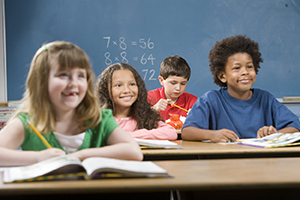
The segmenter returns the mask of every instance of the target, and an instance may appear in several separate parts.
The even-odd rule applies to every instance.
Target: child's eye
[[[185,83],[181,83],[182,86],[183,84],[183,86],[187,84]]]
[[[83,78],[87,77],[84,75],[86,74],[79,74],[78,77]]]
[[[115,87],[121,87],[121,84],[116,84]]]
[[[247,68],[254,68],[252,67],[254,66],[251,65],[247,66]]]
[[[64,77],[62,76],[67,76],[67,73],[63,72],[59,73],[58,77],[59,76]]]
[[[131,83],[130,86],[135,86],[136,84],[135,83]]]

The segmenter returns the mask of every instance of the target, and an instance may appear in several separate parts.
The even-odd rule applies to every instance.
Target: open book
[[[248,139],[244,139],[238,140],[238,144],[260,147],[265,148],[271,148],[282,147],[291,146],[300,145],[300,132],[295,132],[297,133],[275,133],[262,138]]]
[[[159,148],[168,149],[172,148],[181,149],[183,148],[176,143],[172,142],[168,140],[152,140],[142,139],[134,138],[141,147],[142,148]]]
[[[19,167],[14,167],[6,169],[2,172],[3,182],[6,183],[16,182],[33,181],[55,179],[64,179],[76,176],[80,179],[112,178],[125,177],[169,177],[167,171],[150,161],[133,161],[114,159],[111,158],[95,157],[88,158],[81,162],[77,157],[67,155],[65,156],[55,157],[32,165]]]

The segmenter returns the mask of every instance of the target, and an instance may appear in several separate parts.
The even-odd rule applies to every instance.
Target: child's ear
[[[163,86],[164,84],[164,80],[162,76],[159,76],[158,78],[161,85]]]
[[[226,79],[225,72],[221,71],[222,72],[219,72],[217,76],[220,81],[224,83],[226,83]]]

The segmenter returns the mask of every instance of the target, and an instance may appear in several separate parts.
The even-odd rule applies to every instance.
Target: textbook
[[[294,133],[276,133],[266,136],[262,138],[245,139],[237,140],[238,144],[252,146],[266,148],[270,148],[283,147],[300,145],[300,132],[296,132]]]
[[[77,179],[85,179],[110,178],[133,177],[170,177],[165,169],[162,168],[150,161],[133,161],[114,159],[111,158],[95,157],[88,158],[81,162],[78,158],[70,155],[55,157],[35,164],[26,166],[18,167],[12,167],[4,170],[2,173],[3,182],[5,183],[34,181],[47,180],[71,179],[71,177],[78,176]]]
[[[176,143],[172,142],[168,140],[152,140],[142,139],[134,138],[141,147],[142,148],[152,148],[167,149],[174,148],[178,149],[182,149],[182,147]]]

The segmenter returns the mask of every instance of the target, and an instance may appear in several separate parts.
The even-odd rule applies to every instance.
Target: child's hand
[[[220,129],[222,130],[218,130],[214,133],[216,134],[212,134],[212,138],[210,139],[212,142],[219,143],[224,143],[232,141],[237,141],[235,140],[239,139],[235,132],[232,131],[227,129]]]
[[[84,158],[82,154],[82,150],[80,151],[78,151],[68,154],[78,158],[82,161],[84,160]]]
[[[48,148],[50,149],[43,150],[36,153],[36,158],[37,162],[39,162],[53,157],[62,156],[66,154],[63,150],[56,148]]]
[[[261,138],[277,132],[276,128],[272,126],[265,126],[261,128],[260,128],[257,133],[257,138]]]
[[[160,99],[152,108],[157,111],[164,111],[167,107],[168,103],[172,100],[168,99]]]

